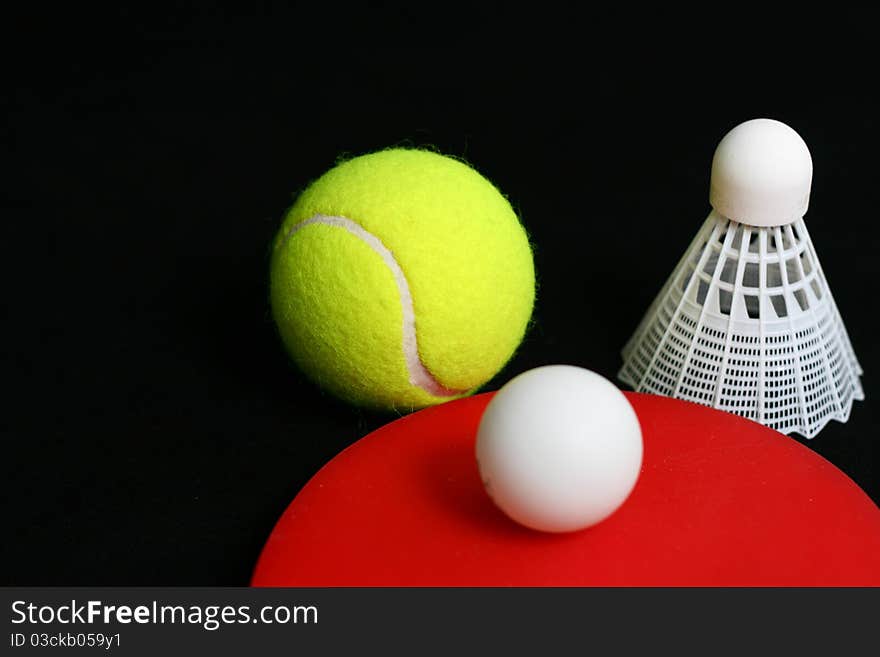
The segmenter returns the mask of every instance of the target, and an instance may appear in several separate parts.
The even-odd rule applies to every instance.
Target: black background
[[[783,120],[800,132],[813,153],[815,172],[808,226],[862,365],[867,401],[856,404],[848,424],[833,423],[808,444],[847,473],[876,501],[880,499],[875,373],[880,366],[876,335],[878,110],[872,18],[861,15],[826,21],[812,28],[751,20],[722,33],[723,18],[689,15],[690,27],[660,13],[608,16],[528,16],[514,23],[489,13],[425,18],[371,8],[351,12],[335,6],[322,15],[253,4],[247,13],[200,10],[147,15],[119,7],[95,17],[33,9],[7,21],[4,143],[12,171],[3,184],[3,396],[1,584],[246,584],[262,544],[282,510],[309,478],[346,445],[394,418],[349,408],[316,390],[290,367],[275,335],[267,304],[268,245],[291,196],[339,158],[391,145],[431,146],[468,160],[508,195],[532,236],[540,285],[532,330],[515,358],[486,389],[495,389],[522,370],[557,361],[585,366],[613,379],[620,365],[619,350],[708,212],[708,170],[716,142],[736,123],[762,115]]]

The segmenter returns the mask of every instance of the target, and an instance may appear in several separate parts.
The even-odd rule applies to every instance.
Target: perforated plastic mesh
[[[810,439],[830,420],[847,421],[854,401],[865,398],[859,379],[862,373],[802,219],[785,226],[756,228],[732,221],[712,212],[623,350],[624,364],[618,377],[636,390],[685,399],[745,416],[785,433],[797,432]]]

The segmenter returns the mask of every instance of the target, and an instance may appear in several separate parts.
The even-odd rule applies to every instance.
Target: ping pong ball
[[[533,529],[549,532],[567,532],[589,527],[607,518],[622,505],[634,487],[641,467],[643,451],[641,429],[635,412],[623,393],[607,379],[586,369],[565,365],[553,365],[536,368],[518,375],[500,389],[487,406],[479,425],[476,446],[477,462],[485,488],[498,507],[514,520]]]

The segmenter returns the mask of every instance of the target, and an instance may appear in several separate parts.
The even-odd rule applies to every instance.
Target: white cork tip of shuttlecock
[[[808,207],[813,167],[809,149],[798,133],[783,123],[769,119],[754,119],[741,124],[731,130],[719,143],[713,158],[710,188],[710,203],[718,213],[736,222],[756,226],[782,226],[797,220],[805,215]]]

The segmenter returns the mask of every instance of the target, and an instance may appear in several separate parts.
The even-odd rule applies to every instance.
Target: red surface
[[[258,562],[252,583],[258,586],[309,586],[756,585],[880,585],[880,510],[844,473],[795,440],[736,416],[686,402],[628,392],[641,423],[645,445],[643,469],[631,497],[613,516],[591,529],[564,535],[542,534],[519,526],[496,509],[481,486],[474,455],[475,433],[489,393],[424,410],[394,422],[363,438],[332,460],[303,489],[279,520]]]

